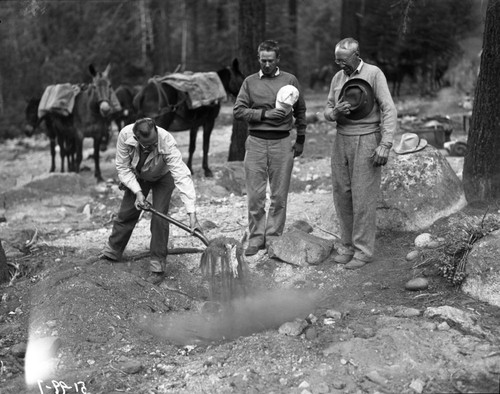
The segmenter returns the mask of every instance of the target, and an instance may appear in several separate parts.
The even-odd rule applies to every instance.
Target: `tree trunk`
[[[0,239],[0,283],[2,283],[6,282],[10,279],[9,268],[8,264],[7,263],[7,259]]]
[[[469,203],[475,201],[487,201],[500,199],[500,80],[497,76],[500,69],[500,0],[489,0],[486,14],[485,27],[483,37],[483,49],[481,57],[480,70],[474,97],[474,105],[471,120],[471,125],[467,143],[468,151],[464,161],[463,182],[465,194]]]
[[[290,36],[291,48],[293,48],[289,55],[290,59],[287,61],[290,66],[290,71],[298,77],[297,50],[299,48],[298,41],[298,32],[297,25],[298,21],[297,14],[297,0],[288,0],[288,12],[289,10],[288,18],[289,16]]]
[[[361,34],[361,20],[363,16],[364,6],[365,0],[342,0],[341,23],[341,39],[351,37],[359,41]]]
[[[239,0],[239,6],[238,19],[239,23],[238,27],[239,59],[240,68],[245,76],[257,71],[258,66],[257,59],[257,46],[264,40],[266,15],[265,0],[255,0],[251,1],[243,0]],[[248,125],[243,121],[234,120],[230,146],[229,151],[228,161],[243,161],[245,154],[245,143],[248,133]]]
[[[168,0],[153,0],[151,4],[151,9],[153,30],[154,46],[155,50],[152,54],[153,71],[153,75],[162,75],[170,71],[168,61],[169,45],[168,33],[169,31],[168,8]]]

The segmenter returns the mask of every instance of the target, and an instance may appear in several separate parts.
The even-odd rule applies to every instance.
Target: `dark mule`
[[[171,86],[160,82],[152,78],[148,82],[134,98],[134,105],[137,110],[138,117],[152,117],[158,125],[172,132],[190,130],[190,137],[189,156],[187,164],[192,173],[192,160],[196,145],[196,139],[199,126],[203,126],[203,167],[205,176],[209,177],[214,176],[208,165],[208,154],[210,142],[210,138],[215,122],[220,110],[221,104],[206,105],[195,109],[189,109],[186,101],[186,95],[180,92]],[[230,65],[232,66],[216,71],[228,95],[237,96],[245,76],[240,72],[237,58]]]
[[[126,125],[132,123],[137,119],[136,111],[133,105],[134,96],[140,91],[140,87],[133,86],[126,84],[120,84],[115,90],[116,95],[119,102],[121,106],[121,111],[116,112],[112,115],[112,119],[116,124],[119,131]]]
[[[93,138],[93,145],[94,151],[93,155],[95,166],[94,174],[98,181],[103,181],[99,163],[100,157],[100,150],[106,150],[109,137],[109,131],[112,113],[113,109],[111,105],[111,96],[112,92],[110,80],[108,76],[110,65],[102,72],[97,72],[91,64],[88,69],[93,78],[91,83],[83,89],[76,97],[73,112],[74,125],[76,132],[76,157],[75,170],[79,173],[83,152],[83,142],[84,138]]]
[[[75,144],[73,122],[72,115],[67,116],[54,112],[50,112],[39,118],[38,113],[40,98],[31,98],[28,102],[25,112],[26,118],[25,133],[29,138],[37,131],[41,123],[45,122],[47,136],[50,141],[51,163],[50,172],[54,172],[56,165],[56,145],[58,144],[60,149],[61,167],[61,172],[65,172],[65,162],[67,162],[67,167],[68,171],[75,171]]]

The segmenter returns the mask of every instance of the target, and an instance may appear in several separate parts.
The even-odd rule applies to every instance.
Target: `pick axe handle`
[[[149,204],[148,204],[141,209],[152,212],[154,214],[166,220],[170,223],[186,231],[187,232],[191,233],[191,229],[190,227],[183,223],[171,217],[160,212],[155,209]],[[192,234],[198,238],[207,246],[209,245],[209,240],[205,236],[199,229],[195,229],[194,233]]]

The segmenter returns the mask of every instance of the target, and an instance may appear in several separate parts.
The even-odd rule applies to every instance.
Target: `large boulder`
[[[496,306],[500,306],[500,260],[497,253],[500,249],[500,230],[491,233],[475,243],[468,256],[466,267],[466,272],[467,276],[461,287],[463,291],[475,299],[489,303]]]
[[[444,156],[433,146],[428,145],[425,149],[410,154],[398,155],[391,151],[389,162],[384,168],[382,174],[381,192],[379,198],[377,209],[377,224],[379,228],[403,231],[418,231],[429,227],[438,219],[448,216],[462,209],[467,204],[461,182]]]
[[[318,237],[300,230],[295,229],[285,233],[270,244],[268,251],[269,257],[279,259],[285,262],[299,266],[318,265],[329,256],[334,247],[333,241]]]

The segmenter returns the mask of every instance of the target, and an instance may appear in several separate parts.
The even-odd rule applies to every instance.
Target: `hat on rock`
[[[396,154],[405,154],[415,152],[424,149],[427,144],[427,140],[420,138],[417,134],[413,133],[404,133],[401,138],[399,144],[393,148]]]
[[[350,113],[343,116],[352,120],[359,120],[367,116],[372,111],[374,104],[374,93],[372,87],[366,80],[359,78],[353,78],[346,82],[341,89],[339,97],[339,101],[342,100],[348,102],[351,106]]]
[[[278,91],[275,104],[277,109],[278,108],[284,109],[288,111],[287,112],[291,111],[292,106],[296,103],[299,97],[299,91],[295,86],[291,85],[285,85]]]

